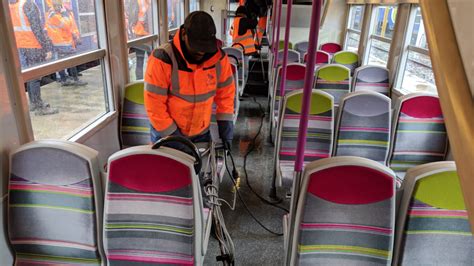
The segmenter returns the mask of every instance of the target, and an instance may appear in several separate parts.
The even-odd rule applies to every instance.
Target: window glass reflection
[[[125,13],[125,21],[127,33],[128,40],[131,40],[151,35],[153,32],[152,28],[153,22],[152,8],[151,4],[151,0],[123,0],[124,7]]]
[[[184,22],[184,0],[167,0],[168,8],[168,28],[169,30],[173,30],[179,28]]]
[[[372,34],[391,39],[392,38],[395,27],[397,12],[397,6],[381,6],[377,8],[375,20],[375,23]]]

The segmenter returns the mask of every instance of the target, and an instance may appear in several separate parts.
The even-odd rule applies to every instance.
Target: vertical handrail
[[[298,200],[300,192],[300,183],[301,183],[305,149],[308,123],[309,111],[311,100],[311,96],[314,78],[314,72],[316,60],[316,51],[319,35],[321,11],[321,4],[323,0],[313,0],[312,8],[312,12],[308,50],[308,58],[305,73],[305,77],[303,91],[302,107],[299,128],[296,154],[295,171],[292,190],[292,197],[290,207],[288,237],[286,259],[286,265],[292,265],[293,242],[296,240],[293,237],[295,231],[296,211],[298,204]]]
[[[281,22],[281,18],[282,4],[282,0],[278,0],[278,4],[277,9],[278,9],[277,13],[277,17],[276,24],[277,24],[275,28],[276,34],[273,45],[273,49],[275,57],[274,62],[274,67],[275,69],[278,65],[278,61],[279,53],[278,55],[279,47],[280,30]]]
[[[289,46],[289,42],[291,23],[291,18],[292,4],[293,0],[288,0],[287,9],[287,14],[285,28],[285,34],[284,47],[283,56],[282,69],[282,73],[280,85],[280,94],[281,98],[280,103],[285,95],[286,84],[287,72],[288,50]]]

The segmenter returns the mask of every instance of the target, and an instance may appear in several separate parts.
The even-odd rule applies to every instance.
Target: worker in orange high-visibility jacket
[[[128,7],[126,14],[128,17],[128,31],[130,34],[129,39],[134,39],[150,35],[149,30],[152,26],[149,22],[149,18],[151,18],[151,5],[150,0],[131,0]],[[137,80],[143,79],[144,71],[145,53],[150,56],[152,49],[151,45],[147,44],[139,44],[131,47],[131,51],[135,53],[136,57],[136,61],[135,76]]]
[[[48,11],[46,22],[46,28],[48,35],[52,41],[56,60],[70,56],[76,53],[76,43],[80,41],[79,32],[72,11],[67,10],[64,6],[62,0],[53,0],[52,3],[53,7]],[[68,68],[69,78],[67,76],[65,70],[59,71],[60,79],[61,86],[84,86],[89,83],[80,80],[78,76],[77,67],[72,67]]]
[[[239,0],[239,6],[245,6],[246,2],[246,0]]]
[[[52,50],[52,44],[50,39],[44,32],[39,8],[33,0],[9,0],[9,4],[10,14],[21,66],[24,69],[40,64],[52,58],[51,48]],[[35,79],[26,83],[26,87],[30,104],[29,109],[36,115],[49,115],[58,113],[58,109],[50,107],[50,105],[42,100],[40,79]]]
[[[233,47],[243,47],[245,55],[250,55],[256,53],[255,43],[254,38],[254,32],[257,25],[257,20],[248,18],[247,9],[243,6],[239,6],[236,11],[236,16],[234,19],[233,25],[231,27],[230,33],[232,37]]]
[[[257,34],[257,38],[255,40],[255,45],[260,47],[262,44],[262,40],[266,30],[267,22],[267,17],[265,16],[261,17],[259,17],[256,33]]]
[[[196,11],[189,14],[184,23],[171,41],[154,50],[148,61],[145,77],[145,85],[144,100],[147,113],[151,123],[151,139],[153,143],[161,138],[170,135],[179,135],[187,137],[194,142],[210,141],[210,135],[209,130],[213,103],[217,105],[216,116],[220,137],[226,144],[231,142],[233,135],[233,126],[235,87],[230,63],[226,54],[217,47],[216,34],[216,28],[211,16],[204,11]]]

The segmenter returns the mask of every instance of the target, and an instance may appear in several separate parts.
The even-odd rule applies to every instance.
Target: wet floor
[[[244,209],[242,203],[238,201],[234,212],[226,206],[222,206],[224,218],[235,245],[235,258],[236,265],[282,265],[284,260],[283,245],[283,237],[273,235],[261,228]],[[243,158],[247,150],[258,130],[260,125],[262,111],[257,103],[255,103],[252,97],[245,97],[241,103],[238,120],[235,128],[232,152],[241,177],[241,186],[240,191],[249,208],[264,225],[276,232],[282,233],[282,218],[285,212],[265,204],[254,195],[247,186],[243,169]],[[249,156],[247,160],[247,169],[250,184],[259,194],[267,198],[269,194],[274,165],[273,152],[273,145],[269,143],[268,130],[269,126],[267,116],[263,120],[263,125],[260,136],[256,140],[256,148]],[[215,257],[220,254],[218,242],[211,237],[206,258],[205,265],[221,265],[216,262]],[[220,189],[220,196],[230,202],[232,201],[231,182],[227,175]],[[266,111],[267,99],[261,96],[256,99]],[[288,207],[290,201],[284,201],[283,206]],[[283,191],[279,191],[279,196],[283,195]]]

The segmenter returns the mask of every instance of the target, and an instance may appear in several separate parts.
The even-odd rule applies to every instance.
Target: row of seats
[[[153,150],[150,146],[139,146],[120,151],[110,157],[108,163],[109,171],[105,184],[105,195],[99,175],[97,152],[80,144],[57,140],[33,142],[22,146],[11,154],[8,206],[8,235],[15,257],[15,265],[106,265],[195,265],[202,265],[208,243],[211,213],[203,207],[199,179],[195,173],[193,157],[167,147]],[[439,162],[422,165],[409,170],[401,188],[402,196],[397,207],[395,173],[387,167],[368,159],[349,156],[341,156],[310,162],[304,169],[293,223],[286,215],[283,220],[285,247],[293,265],[391,265],[462,265],[474,265],[474,243],[454,162]],[[289,232],[293,232],[289,243]]]
[[[389,73],[388,69],[377,66],[366,66],[360,67],[356,70],[351,82],[350,72],[347,68],[341,65],[332,64],[319,67],[316,71],[316,77],[314,83],[315,88],[331,94],[334,98],[336,108],[338,107],[343,96],[352,91],[371,91],[386,95],[390,95]],[[304,84],[304,78],[306,66],[298,63],[288,64],[285,87],[285,94],[295,90],[303,88]],[[273,90],[273,95],[270,99],[270,113],[273,114],[273,119],[270,119],[271,131],[271,135],[274,137],[278,128],[279,116],[281,105],[281,92],[280,87],[282,78],[280,66],[276,80],[276,85]]]
[[[445,160],[448,146],[448,138],[438,97],[433,95],[421,93],[410,94],[399,98],[392,116],[391,99],[381,94],[367,91],[361,91],[347,94],[342,101],[337,113],[333,96],[321,90],[313,90],[311,96],[311,103],[308,121],[308,129],[305,150],[305,163],[333,156],[354,156],[367,158],[388,166],[396,172],[399,185],[403,179],[405,174],[409,168],[426,163]],[[284,97],[282,113],[280,117],[275,146],[276,156],[275,164],[277,184],[289,189],[292,185],[303,93],[301,89],[290,92]]]
[[[152,149],[151,146],[138,146],[119,151],[110,157],[108,163],[108,173],[104,184],[100,178],[100,169],[96,151],[80,144],[57,140],[33,142],[22,146],[11,154],[8,206],[8,235],[15,258],[15,265],[107,265],[141,265],[162,265],[166,264],[193,265],[202,265],[206,252],[211,222],[209,209],[203,208],[199,179],[195,172],[193,157],[173,149],[167,148]]]
[[[395,173],[387,167],[367,159],[347,156],[324,159],[308,164],[304,170],[293,221],[286,215],[283,220],[286,255],[293,265],[474,265],[474,242],[454,162],[439,162],[426,164],[410,169],[402,185],[403,195],[397,209]]]
[[[329,42],[320,45],[320,50],[328,53],[332,55],[338,52],[342,51],[342,46],[337,43],[333,43]],[[289,49],[293,49],[303,55],[308,52],[309,41],[304,41],[296,42],[293,46],[293,44],[290,40],[289,45]],[[280,40],[279,43],[279,49],[284,49],[284,40]]]

